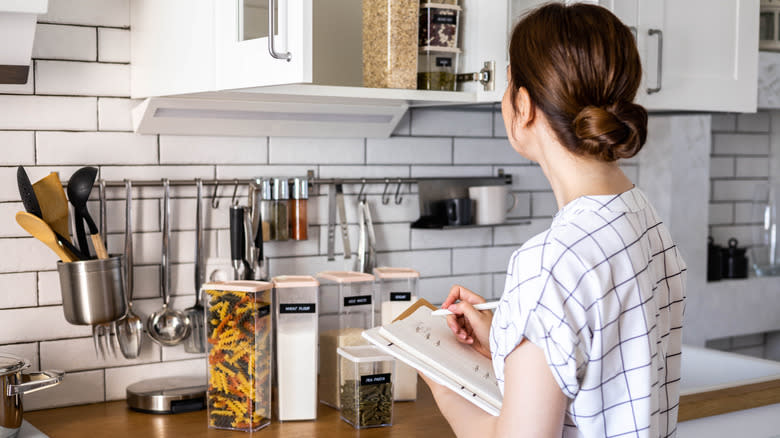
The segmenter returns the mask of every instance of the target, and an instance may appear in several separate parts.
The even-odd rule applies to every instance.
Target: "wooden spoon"
[[[54,232],[50,226],[42,219],[30,213],[19,211],[15,216],[18,224],[30,234],[45,244],[60,257],[63,262],[72,262],[77,259],[74,255],[60,245]]]
[[[44,221],[51,226],[54,231],[69,240],[69,205],[61,182],[57,173],[53,172],[47,176],[33,184],[33,189],[39,202]]]

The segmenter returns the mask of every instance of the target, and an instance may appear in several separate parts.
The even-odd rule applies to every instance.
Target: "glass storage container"
[[[381,325],[389,324],[418,299],[418,292],[419,272],[413,269],[407,268],[378,267],[373,269],[376,279],[376,286],[377,306]],[[411,401],[417,399],[417,370],[397,361],[395,372],[394,401]]]
[[[425,90],[450,91],[456,91],[456,81],[460,50],[456,49],[444,50],[445,49],[433,50],[424,49],[420,51],[418,68],[418,77],[417,81],[418,89]]]
[[[327,271],[316,274],[321,283],[320,292],[321,299],[319,349],[319,397],[321,402],[335,408],[339,409],[339,369],[336,348],[345,346],[364,345],[368,343],[361,335],[363,330],[374,327],[374,301],[373,297],[374,275],[348,271]]]
[[[311,276],[278,276],[273,278],[274,292],[274,310],[276,334],[275,339],[275,368],[276,402],[275,406],[276,418],[280,421],[311,420],[317,419],[317,365],[318,318],[317,307],[319,282]]]
[[[424,3],[420,5],[419,18],[419,39],[418,43],[420,48],[443,49],[454,49],[458,48],[458,38],[459,18],[462,8],[456,5],[439,3]]]
[[[208,391],[207,395],[208,423],[210,428],[244,431],[256,431],[270,424],[271,410],[271,374],[272,352],[271,283],[255,281],[206,282],[202,287],[208,298],[206,305],[206,326],[208,346]]]
[[[374,88],[395,88],[414,89],[416,85],[415,72],[417,61],[418,19],[419,0],[362,0],[362,21],[363,86]]]
[[[341,418],[357,429],[373,427],[391,426],[393,419],[393,399],[394,359],[374,346],[355,346],[338,348],[340,375],[339,386],[340,390]]]

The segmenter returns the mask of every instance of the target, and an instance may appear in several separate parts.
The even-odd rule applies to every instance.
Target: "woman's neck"
[[[570,152],[553,138],[548,136],[544,140],[544,145],[538,149],[541,153],[538,162],[552,187],[559,209],[578,197],[589,195],[602,195],[622,193],[632,188],[633,184],[624,174],[615,161],[610,163],[601,161],[594,158],[576,155]]]

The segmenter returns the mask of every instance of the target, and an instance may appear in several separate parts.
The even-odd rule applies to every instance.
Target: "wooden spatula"
[[[69,205],[64,190],[57,173],[53,172],[47,176],[33,184],[33,188],[39,203],[43,220],[56,232],[70,241],[69,224]]]
[[[45,244],[60,257],[63,262],[72,262],[77,258],[69,251],[60,245],[54,232],[50,226],[42,219],[30,213],[20,211],[16,215],[16,220],[18,224],[30,234]]]

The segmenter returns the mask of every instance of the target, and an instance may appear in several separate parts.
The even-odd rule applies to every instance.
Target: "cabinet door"
[[[476,82],[465,82],[462,87],[464,91],[471,91],[476,92],[478,102],[497,102],[501,100],[507,85],[508,47],[509,36],[515,21],[510,7],[509,0],[463,0],[461,4],[463,8],[460,40],[463,52],[460,63],[461,73],[469,73],[478,72],[483,68],[485,61],[495,61],[495,68],[494,91],[485,91],[483,86]],[[541,0],[525,0],[530,4],[538,4]]]
[[[640,102],[649,109],[660,110],[734,111],[749,112],[756,111],[759,0],[668,0],[640,0],[639,19],[639,29],[640,39],[645,38],[644,66],[646,73],[646,94],[640,96]],[[662,18],[662,27],[652,23],[658,15]],[[649,35],[652,28],[663,32]],[[661,88],[656,92],[648,92],[656,88]]]
[[[312,82],[312,0],[214,0],[216,65],[216,90],[247,88],[263,86]],[[275,22],[276,34],[269,37],[269,1],[274,1],[276,6]],[[269,38],[274,38],[276,52],[289,52],[290,60],[278,59],[271,56],[269,49]]]

